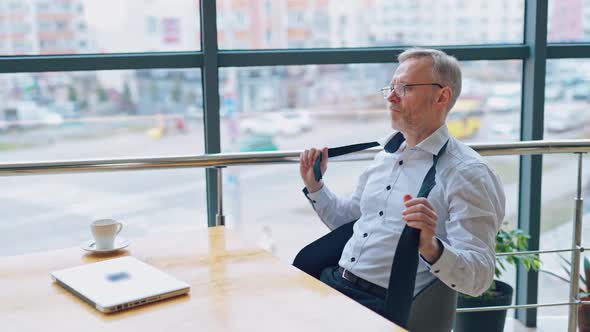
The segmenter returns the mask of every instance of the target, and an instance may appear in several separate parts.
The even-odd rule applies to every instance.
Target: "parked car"
[[[0,104],[0,120],[3,120],[4,128],[30,128],[42,126],[48,126],[61,125],[64,120],[62,115],[50,111],[45,107],[40,106],[32,101],[14,101]]]
[[[489,112],[499,113],[516,112],[520,111],[521,93],[520,85],[517,83],[502,83],[492,87],[491,93],[486,102],[486,110]]]
[[[240,131],[245,134],[253,134],[275,136],[279,135],[286,136],[290,136],[311,130],[312,124],[309,114],[304,112],[290,110],[288,111],[282,111],[263,113],[259,115],[253,115],[249,118],[245,119],[240,122]]]
[[[272,151],[279,150],[277,146],[274,142],[272,136],[264,135],[258,135],[254,134],[252,135],[247,135],[241,138],[240,141],[239,148],[240,152],[253,152],[268,151]]]
[[[494,134],[498,134],[500,139],[518,139],[520,133],[520,129],[517,122],[511,122],[509,123],[498,123],[492,124],[491,129]]]
[[[563,111],[553,110],[555,111],[546,112],[545,117],[545,131],[552,133],[563,133],[568,131],[577,129],[584,125],[585,121],[580,120],[580,113],[561,110]]]
[[[590,113],[586,108],[586,103],[573,102],[571,103],[548,103],[545,107],[545,120],[544,122],[545,130],[550,133],[563,133],[572,130],[576,130],[585,126],[590,122]]]

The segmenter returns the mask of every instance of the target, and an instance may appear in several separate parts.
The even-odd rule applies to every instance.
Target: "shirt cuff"
[[[310,203],[311,203],[314,208],[320,207],[321,205],[326,203],[329,199],[329,193],[327,189],[325,183],[321,188],[321,189],[315,192],[311,193],[309,192],[307,188],[303,188],[303,190],[302,191]]]
[[[446,283],[451,279],[451,275],[455,266],[456,266],[459,256],[449,245],[437,238],[437,239],[443,248],[442,254],[439,258],[434,264],[430,264],[422,255],[420,255],[421,259],[430,270],[431,273],[442,281]],[[447,284],[453,288],[456,288],[455,284]]]

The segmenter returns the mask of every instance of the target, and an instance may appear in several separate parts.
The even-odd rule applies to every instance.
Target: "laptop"
[[[79,297],[101,312],[111,313],[188,293],[190,289],[189,285],[131,256],[127,256],[56,271],[51,273],[52,279],[58,284]]]

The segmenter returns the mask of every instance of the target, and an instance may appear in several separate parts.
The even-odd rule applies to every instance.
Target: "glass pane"
[[[79,0],[2,0],[0,4],[0,55],[76,54],[91,53],[143,52],[200,50],[199,0]]]
[[[419,0],[411,1],[401,0],[217,0],[218,42],[221,49],[324,48],[406,45],[443,45],[505,43],[523,43],[524,0],[497,1],[479,0],[447,0],[441,1]]]
[[[578,42],[590,40],[590,3],[586,0],[549,0],[548,7],[548,42]]]
[[[0,75],[1,96],[0,113],[0,162],[30,161],[64,159],[130,157],[204,153],[204,133],[202,119],[202,94],[200,69],[168,70],[145,70],[6,74]]]
[[[79,247],[81,256],[84,252],[81,247],[92,239],[90,224],[93,220],[107,218],[116,219],[124,224],[118,240],[130,240],[129,250],[133,252],[133,242],[139,238],[164,232],[177,232],[187,228],[198,227],[207,227],[206,215],[205,172],[200,169],[168,170],[32,176],[0,177],[0,197],[4,203],[0,228],[0,256],[5,256],[71,247]]]
[[[221,146],[223,152],[234,152],[296,150],[317,146],[335,146],[376,140],[389,134],[391,130],[389,116],[379,89],[388,84],[395,68],[393,64],[356,64],[352,65],[323,65],[239,68],[220,68],[221,104]],[[270,243],[280,257],[290,262],[302,246],[326,232],[326,228],[317,218],[301,192],[302,183],[299,177],[298,165],[231,167],[225,171],[226,185],[224,189],[228,226],[239,228],[251,238]],[[447,124],[452,134],[467,142],[519,141],[520,125],[521,61],[471,61],[462,63],[464,78],[463,94],[448,117]],[[515,156],[486,157],[501,176],[505,186],[507,198],[507,220],[514,226],[517,218],[519,157]],[[368,162],[333,163],[330,184],[337,193],[346,194],[353,190],[357,178]],[[272,196],[273,204],[264,204]]]
[[[590,73],[590,61],[586,59],[562,59],[560,60],[547,60],[547,66],[546,85],[545,94],[544,135],[546,139],[559,139],[586,138],[590,137],[590,113],[588,109],[590,102],[590,79],[588,79],[588,73]]]
[[[183,155],[204,153],[204,139],[200,69],[178,70],[97,71],[88,72],[9,74],[0,75],[0,83],[2,94],[0,105],[0,162],[14,162]],[[6,203],[3,207],[3,219],[0,225],[1,256],[78,245],[89,237],[89,222],[99,218],[115,218],[127,223],[121,235],[131,239],[153,232],[192,225],[206,226],[206,216],[204,171],[200,169],[182,170],[174,170],[11,177],[0,177],[0,195]]]
[[[586,59],[556,59],[547,61],[547,69],[545,95],[544,130],[544,138],[549,140],[570,139],[586,139],[590,137],[590,113],[588,109],[590,102],[590,88],[586,73],[590,72],[590,61]],[[575,203],[574,198],[577,194],[577,176],[578,156],[573,154],[547,154],[543,158],[541,229],[540,246],[542,250],[569,248],[572,243]],[[539,302],[564,302],[569,300],[569,284],[557,277],[548,273],[539,273]],[[560,256],[570,261],[570,253],[560,254],[548,254],[541,256],[543,268],[569,280],[563,266],[569,266]],[[568,307],[555,307],[539,308],[539,315],[566,317],[568,313]],[[587,197],[590,193],[590,183],[588,179],[588,157],[584,156],[582,182],[582,197]],[[590,231],[586,227],[582,227],[582,246],[587,247]],[[583,224],[587,223],[590,202],[583,200]],[[554,1],[549,8],[557,8],[558,4]],[[565,319],[561,329],[565,329],[567,323]],[[565,10],[564,15],[573,14]],[[575,3],[564,2],[562,5]],[[580,275],[584,275],[583,269]]]
[[[577,192],[578,156],[573,154],[550,154],[543,157],[541,228],[540,249],[547,250],[571,248],[573,236],[573,220],[575,216],[575,199]],[[539,302],[564,302],[569,300],[569,283],[561,278],[570,279],[565,269],[569,270],[570,253],[541,255],[543,270],[552,272],[558,276],[547,273],[539,273]],[[590,231],[586,226],[590,220],[589,216],[590,208],[588,201],[584,199],[583,203],[582,240],[582,247],[588,247]],[[588,179],[588,164],[590,160],[589,156],[583,156],[582,197],[590,197],[590,183]],[[568,307],[562,307],[555,307],[539,308],[539,315],[567,317]],[[580,282],[580,288],[586,289],[585,283]],[[579,270],[581,277],[585,275],[583,268]],[[582,254],[582,258],[587,255]]]

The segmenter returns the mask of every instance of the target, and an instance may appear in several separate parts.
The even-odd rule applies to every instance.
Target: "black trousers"
[[[332,231],[303,248],[297,255],[294,260],[293,265],[303,271],[325,283],[381,315],[383,315],[384,299],[378,297],[359,288],[354,284],[342,278],[338,271],[338,263],[341,257],[345,245],[351,237],[353,233],[353,228],[355,221],[343,225]]]
[[[320,273],[320,280],[335,289],[359,303],[386,318],[384,310],[385,303],[385,299],[377,296],[362,289],[361,289],[354,284],[347,280],[342,278],[342,277],[338,270],[338,266],[334,266],[332,267],[327,267]]]

